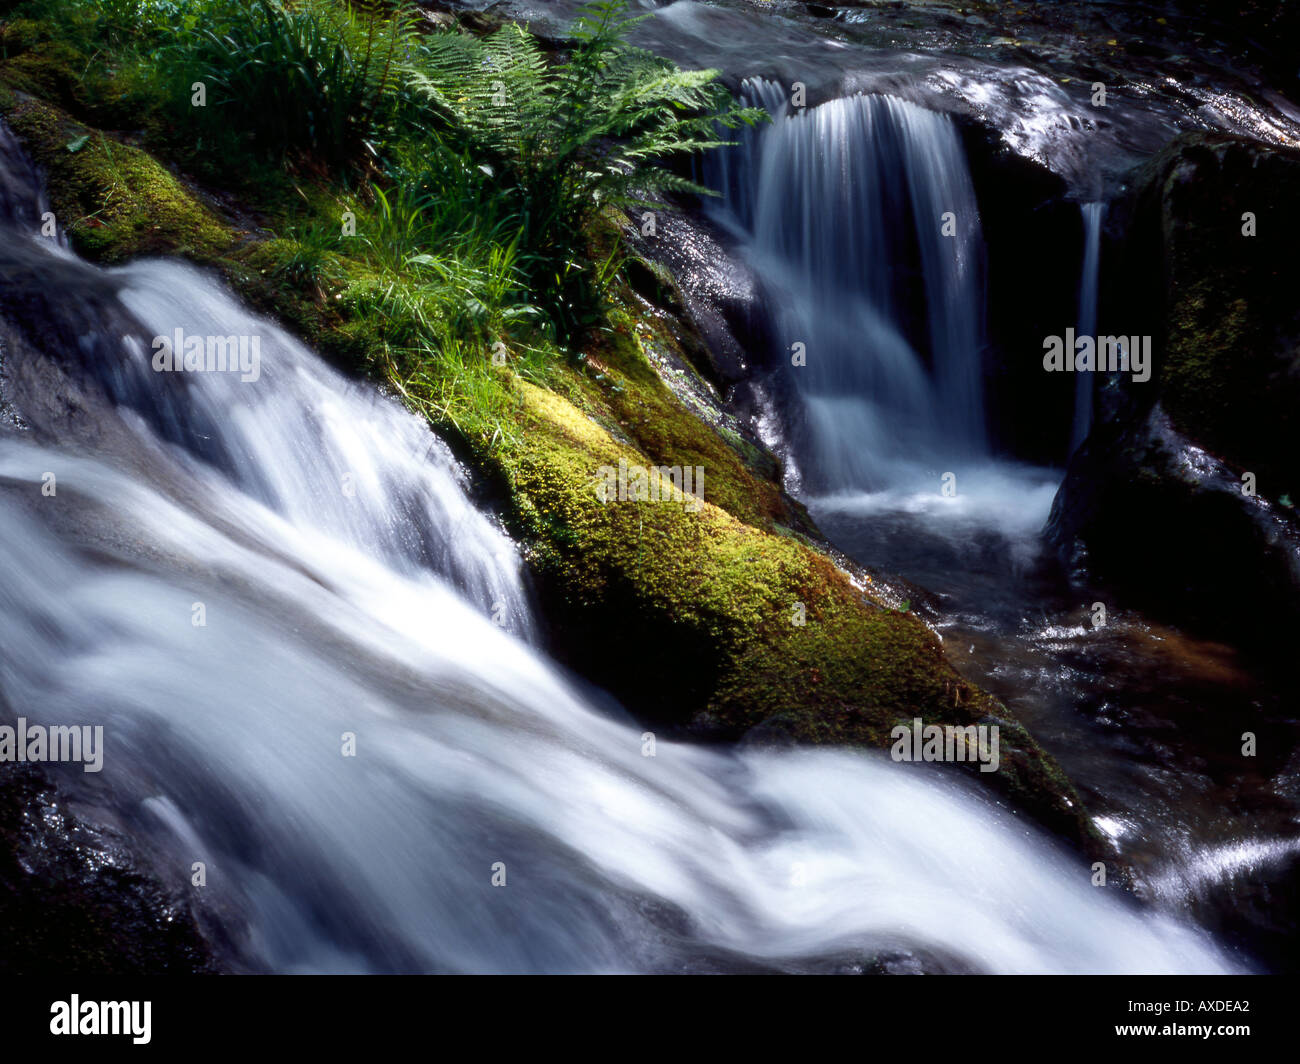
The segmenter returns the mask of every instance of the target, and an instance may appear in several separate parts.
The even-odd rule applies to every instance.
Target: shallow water
[[[942,636],[948,656],[962,673],[1001,699],[1061,764],[1102,831],[1136,872],[1138,892],[1173,912],[1187,913],[1289,971],[1295,960],[1286,944],[1296,934],[1296,886],[1300,872],[1300,762],[1294,754],[1297,723],[1281,675],[1283,663],[1243,648],[1199,638],[1125,607],[1102,589],[1069,588],[1043,557],[1039,535],[1058,478],[1048,470],[997,467],[958,475],[958,497],[942,498],[935,483],[919,491],[808,500],[810,511],[828,537],[851,556],[914,581],[937,597],[916,606]],[[1242,732],[1257,734],[1260,752],[1253,766],[1243,769]],[[1098,602],[1105,607],[1105,624],[1096,626]]]

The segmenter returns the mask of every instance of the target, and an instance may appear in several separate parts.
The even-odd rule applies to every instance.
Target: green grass
[[[273,0],[252,0],[225,8],[155,55],[180,84],[203,85],[207,102],[201,108],[175,94],[171,102],[182,118],[187,107],[206,121],[209,136],[225,130],[245,151],[273,161],[295,156],[308,156],[331,168],[355,164],[365,155],[376,155],[386,122],[398,106],[398,65],[418,46],[413,14],[406,11],[390,12],[377,9],[366,13],[331,0],[298,0],[290,7]]]
[[[426,415],[493,434],[510,431],[492,352],[503,353],[512,371],[540,383],[607,325],[606,290],[618,280],[624,252],[607,212],[675,192],[707,194],[671,168],[672,159],[716,146],[720,129],[757,119],[737,107],[710,71],[687,72],[623,42],[632,20],[622,0],[589,4],[568,45],[554,54],[514,24],[481,38],[457,30],[432,32],[406,2],[322,0],[28,0],[14,5],[0,32],[6,82],[54,101],[99,128],[133,130],[149,151],[257,209],[256,225],[274,235],[269,280],[318,303],[329,301],[373,373],[387,380]],[[206,106],[193,105],[198,82],[206,94]]]

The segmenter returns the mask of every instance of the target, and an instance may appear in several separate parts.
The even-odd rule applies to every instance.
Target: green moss
[[[3,62],[3,76],[5,81],[15,88],[66,104],[73,103],[77,96],[77,88],[85,72],[86,58],[80,51],[65,42],[46,42]],[[9,45],[10,35],[5,33],[5,45]]]
[[[671,342],[656,322],[637,318],[618,306],[610,312],[608,327],[592,338],[579,365],[571,368],[569,380],[552,384],[586,413],[616,436],[630,441],[653,464],[702,466],[707,470],[703,498],[742,520],[767,529],[776,524],[808,526],[802,511],[792,506],[770,474],[776,473],[772,458],[733,436],[739,446],[691,413],[667,387],[647,357],[646,349],[652,345],[668,346]],[[770,475],[763,479],[755,469],[763,469]]]
[[[4,104],[4,116],[46,176],[52,210],[77,250],[94,261],[112,263],[147,254],[179,254],[206,262],[234,247],[239,235],[200,202],[167,170],[145,152],[76,123],[59,109],[23,93],[12,93]]]
[[[517,382],[519,438],[489,455],[509,485],[515,529],[528,545],[548,613],[562,630],[569,660],[649,718],[701,725],[730,737],[773,719],[796,741],[888,747],[890,728],[918,717],[928,723],[997,722],[1003,731],[999,786],[1057,829],[1076,837],[1089,831],[1079,820],[1082,805],[1058,768],[1001,705],[960,677],[945,659],[937,637],[917,617],[888,609],[882,597],[857,589],[827,557],[797,534],[755,527],[709,501],[693,514],[680,503],[599,500],[600,466],[652,464],[648,454],[618,440],[594,420],[555,393]],[[648,673],[669,678],[665,683],[647,686],[641,678]]]

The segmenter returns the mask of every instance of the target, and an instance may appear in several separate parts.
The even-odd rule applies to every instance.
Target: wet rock
[[[124,838],[91,826],[73,814],[48,781],[27,766],[0,764],[0,942],[0,974],[15,976],[49,974],[191,974],[214,970],[213,958],[187,906],[139,868]]]
[[[730,253],[723,238],[703,217],[679,211],[659,211],[655,238],[643,237],[634,225],[624,231],[630,243],[656,268],[652,277],[637,291],[692,326],[678,335],[688,348],[687,353],[695,367],[721,390],[747,380],[754,367],[751,353],[769,350],[766,315],[761,311],[759,281],[740,257]],[[701,343],[692,343],[690,333],[698,332]],[[633,285],[643,271],[632,270]]]
[[[1159,404],[1138,419],[1108,422],[1096,429],[1072,461],[1049,520],[1048,534],[1067,566],[1076,573],[1086,572],[1121,589],[1127,600],[1211,632],[1269,629],[1286,619],[1299,620],[1294,592],[1300,587],[1300,530],[1285,508],[1259,497],[1244,496],[1236,472],[1178,431]]]
[[[1300,155],[1232,137],[1192,133],[1179,138],[1134,176],[1131,194],[1114,209],[1126,239],[1103,254],[1102,334],[1151,335],[1155,354],[1152,381],[1140,384],[1121,374],[1097,384],[1098,419],[1084,448],[1075,456],[1053,509],[1048,534],[1065,563],[1117,584],[1125,593],[1209,629],[1268,628],[1300,617],[1300,531],[1294,503],[1300,496],[1300,454],[1293,442],[1300,423],[1300,305],[1295,298],[1295,248],[1300,245]]]
[[[1083,227],[1079,204],[1068,199],[1068,185],[1059,175],[1011,150],[995,132],[979,122],[962,121],[960,127],[976,193],[987,252],[988,348],[984,386],[988,423],[1000,451],[1039,464],[1060,464],[1066,457],[1074,399],[1073,380],[1041,371],[1042,337],[1057,333],[1076,318],[1079,270],[1083,255]]]

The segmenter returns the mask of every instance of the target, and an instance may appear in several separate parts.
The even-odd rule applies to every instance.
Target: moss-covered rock
[[[0,93],[4,116],[45,175],[52,211],[75,248],[90,259],[111,264],[147,254],[180,254],[204,262],[232,249],[239,239],[234,230],[188,191],[172,173],[144,151],[73,121],[65,112],[26,93],[10,90]]]
[[[0,74],[7,85],[53,101],[63,106],[73,105],[86,98],[84,74],[87,64],[86,54],[67,41],[53,37],[47,25],[30,19],[14,19],[0,25]]]
[[[1087,833],[1077,797],[1059,770],[1004,707],[960,677],[945,659],[937,636],[914,615],[897,609],[889,593],[855,585],[812,540],[777,524],[762,528],[707,500],[695,511],[683,501],[601,500],[602,468],[647,467],[660,461],[616,437],[562,396],[519,380],[518,433],[487,456],[509,483],[510,518],[529,551],[546,613],[558,635],[557,650],[574,668],[610,690],[645,719],[692,726],[708,736],[735,738],[760,725],[799,742],[889,746],[891,728],[919,717],[927,723],[999,724],[1002,762],[995,784],[1051,827],[1075,839]],[[690,416],[680,410],[662,415],[670,425]],[[705,496],[713,473],[705,464]]]
[[[1182,138],[1150,165],[1144,177],[1144,208],[1158,211],[1163,247],[1163,355],[1157,385],[1160,399],[1177,427],[1240,469],[1254,471],[1265,496],[1300,495],[1300,450],[1294,443],[1300,424],[1300,302],[1295,298],[1300,269],[1300,153],[1280,151],[1250,141],[1199,134]]]

